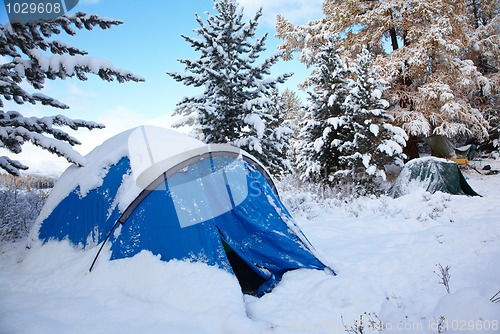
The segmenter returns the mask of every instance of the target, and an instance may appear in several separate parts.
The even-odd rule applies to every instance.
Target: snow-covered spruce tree
[[[392,125],[394,119],[387,111],[389,104],[386,100],[382,99],[382,94],[388,87],[386,82],[378,77],[376,72],[377,68],[373,67],[372,56],[368,50],[363,49],[357,58],[352,70],[353,76],[349,83],[349,92],[344,103],[345,107],[345,118],[348,126],[353,135],[349,136],[353,140],[344,142],[341,147],[344,154],[340,160],[346,163],[348,169],[338,172],[344,179],[344,183],[349,182],[353,192],[358,195],[373,194],[379,194],[383,189],[381,182],[386,180],[385,166],[393,164],[402,166],[404,156],[402,152],[408,137],[402,128]]]
[[[294,52],[300,52],[300,59],[308,64],[325,40],[325,36],[336,34],[342,36],[341,45],[351,59],[366,45],[377,55],[376,63],[381,66],[383,77],[391,84],[386,95],[396,122],[404,128],[408,134],[415,136],[427,136],[434,133],[455,137],[459,135],[472,137],[480,141],[488,137],[488,125],[481,112],[492,106],[492,96],[498,93],[499,81],[498,60],[500,56],[499,42],[500,38],[500,2],[480,0],[446,0],[440,1],[428,0],[382,1],[328,0],[323,3],[324,17],[301,26],[296,26],[282,17],[277,19],[277,36],[283,40],[279,48],[285,51],[285,57],[290,58]]]
[[[181,36],[201,55],[196,59],[179,59],[179,62],[185,65],[185,73],[168,72],[167,74],[186,85],[205,88],[203,94],[182,99],[177,105],[176,113],[196,117],[203,135],[201,139],[208,143],[229,143],[247,150],[253,154],[257,154],[266,162],[274,158],[267,157],[267,152],[264,146],[269,147],[270,142],[263,143],[263,138],[269,133],[274,131],[275,119],[271,97],[278,83],[282,83],[292,74],[284,74],[274,78],[270,77],[270,69],[279,59],[281,53],[277,52],[258,63],[259,57],[265,49],[266,34],[261,38],[255,38],[255,34],[262,11],[258,11],[252,19],[245,23],[243,19],[243,11],[235,0],[214,1],[215,15],[208,13],[206,24],[200,16],[195,15],[200,28],[194,30],[198,37]],[[190,122],[190,117],[185,118]],[[179,126],[184,125],[180,121]],[[273,140],[271,135],[268,139]]]
[[[270,98],[270,103],[266,109],[266,117],[267,123],[264,129],[262,136],[259,141],[260,142],[261,152],[254,150],[253,155],[266,165],[271,173],[275,176],[291,171],[292,167],[289,160],[289,152],[291,148],[290,140],[293,135],[293,124],[285,118],[288,112],[286,103],[278,89],[274,89]]]
[[[346,166],[341,158],[344,154],[341,146],[353,136],[345,117],[345,106],[344,102],[348,93],[348,79],[350,71],[340,56],[340,52],[337,48],[335,40],[329,40],[315,56],[314,61],[315,69],[308,79],[311,90],[309,94],[304,123],[300,133],[300,141],[298,145],[299,152],[297,165],[301,173],[300,178],[303,180],[333,184],[337,182],[337,170],[345,170]]]
[[[69,109],[67,105],[55,99],[40,93],[30,93],[25,88],[25,82],[36,90],[43,90],[46,79],[64,79],[68,77],[76,77],[80,80],[87,80],[87,73],[94,74],[107,81],[117,80],[119,82],[144,80],[127,71],[116,69],[107,61],[102,61],[85,56],[85,51],[60,41],[50,39],[55,35],[59,35],[63,31],[69,35],[76,35],[75,28],[90,30],[97,26],[105,30],[123,22],[101,18],[95,15],[90,15],[80,12],[74,15],[65,15],[49,21],[32,21],[26,24],[15,23],[7,25],[0,25],[0,108],[5,108],[4,99],[20,105],[27,103],[45,105],[60,109]],[[29,142],[39,147],[81,166],[84,162],[80,154],[73,149],[73,145],[80,144],[77,140],[60,128],[66,126],[74,130],[81,128],[93,129],[105,127],[103,125],[88,121],[71,119],[61,115],[42,117],[27,117],[16,111],[8,111],[0,110],[0,146],[15,154],[20,153],[24,143]],[[0,168],[14,175],[19,175],[20,171],[29,167],[4,155],[0,160]]]

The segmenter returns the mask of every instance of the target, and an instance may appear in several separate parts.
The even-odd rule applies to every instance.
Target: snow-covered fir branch
[[[121,83],[128,81],[140,82],[144,79],[128,71],[116,68],[108,61],[86,56],[87,52],[64,42],[51,39],[55,35],[59,35],[63,32],[71,36],[76,34],[79,29],[91,30],[95,28],[108,29],[123,22],[79,12],[73,15],[66,15],[50,20],[31,21],[25,24],[17,23],[0,26],[0,107],[5,107],[4,101],[10,101],[20,105],[27,103],[44,105],[67,110],[69,106],[58,100],[39,92],[30,92],[25,89],[23,83],[27,83],[37,91],[43,90],[46,80],[63,79],[74,76],[80,80],[87,80],[87,74],[95,75],[106,81],[117,81]],[[79,165],[84,165],[84,158],[71,147],[81,143],[60,128],[68,127],[74,130],[81,128],[94,129],[103,128],[104,125],[89,121],[72,119],[59,115],[40,118],[25,116],[18,112],[0,110],[0,146],[15,154],[20,153],[24,144],[28,142]],[[0,167],[11,174],[18,175],[20,170],[29,168],[20,162],[3,156],[0,160]]]

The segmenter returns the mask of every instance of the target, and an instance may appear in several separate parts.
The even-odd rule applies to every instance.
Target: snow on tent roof
[[[209,145],[174,131],[155,127],[145,126],[126,131],[106,141],[86,156],[86,165],[82,167],[72,166],[65,171],[53,189],[32,231],[32,238],[44,241],[68,239],[72,243],[87,249],[93,248],[109,239],[111,246],[111,259],[130,257],[144,250],[160,256],[162,260],[178,259],[199,260],[232,271],[224,246],[224,243],[270,286],[277,282],[286,271],[300,268],[329,269],[319,260],[316,252],[280,200],[272,181],[264,169],[252,156],[240,149],[227,145]]]
[[[131,132],[128,141],[128,148],[131,167],[138,186],[143,189],[149,186],[160,174],[194,155],[198,155],[210,151],[210,146],[200,141],[180,133],[156,127],[148,126],[142,126]]]
[[[73,165],[66,169],[54,186],[35,223],[37,225],[47,217],[60,202],[76,189],[79,191],[79,196],[83,197],[91,190],[97,188],[102,185],[103,180],[109,170],[109,166],[116,164],[121,158],[127,156],[128,152],[128,146],[127,139],[133,130],[127,130],[109,139],[85,156],[85,167],[80,167]],[[128,191],[134,192],[133,185]],[[140,191],[137,188],[135,192]]]
[[[228,150],[240,153],[240,150],[228,145],[207,145],[200,141],[181,133],[167,129],[153,126],[141,126],[123,132],[108,139],[85,156],[85,167],[79,167],[73,164],[63,173],[53,189],[36,222],[38,222],[46,218],[49,213],[67,196],[75,189],[78,189],[79,196],[83,197],[91,190],[100,187],[110,167],[119,162],[123,157],[127,157],[130,161],[132,175],[134,178],[124,175],[123,189],[120,190],[120,196],[116,203],[122,211],[127,207],[136,196],[164,171],[174,166],[189,156],[222,149]]]

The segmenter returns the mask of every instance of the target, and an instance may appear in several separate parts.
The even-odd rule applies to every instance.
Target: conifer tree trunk
[[[390,29],[390,34],[392,47],[393,51],[397,50],[399,48],[397,38],[396,30],[394,27]]]

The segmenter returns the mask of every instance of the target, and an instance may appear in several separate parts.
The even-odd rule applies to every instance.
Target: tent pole
[[[105,244],[108,240],[110,236],[120,222],[120,220],[117,220],[108,233],[102,244],[97,253],[89,269],[89,272],[91,272],[94,266],[96,261],[102,250]]]
[[[124,224],[131,214],[135,209],[142,201],[146,197],[150,194],[152,190],[148,186],[146,189],[142,190],[140,194],[136,198],[126,209],[121,215],[119,219],[115,223],[110,230],[98,251],[88,271],[91,272],[94,266],[96,261],[102,250],[104,246],[119,223]],[[166,173],[163,173],[158,179],[163,176],[163,180],[166,181],[167,178]],[[156,180],[149,185],[155,184]],[[139,204],[136,204],[137,200]]]

